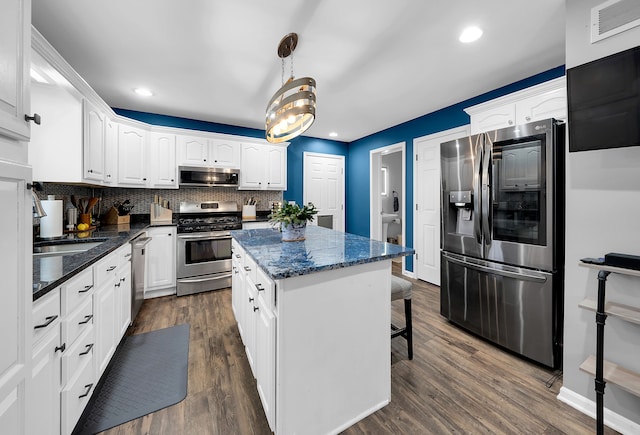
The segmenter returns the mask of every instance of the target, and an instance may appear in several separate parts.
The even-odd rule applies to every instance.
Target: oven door
[[[218,277],[222,274],[227,274],[230,278],[231,266],[231,235],[227,232],[209,232],[205,233],[178,234],[177,243],[177,279],[187,278],[196,279],[197,277],[214,276]]]

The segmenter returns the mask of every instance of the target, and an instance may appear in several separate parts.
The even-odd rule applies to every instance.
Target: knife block
[[[151,224],[166,223],[172,223],[172,210],[167,208],[162,207],[160,204],[150,204],[150,220]]]
[[[113,225],[130,224],[130,215],[119,216],[116,208],[112,207],[102,218],[102,222],[107,225]]]

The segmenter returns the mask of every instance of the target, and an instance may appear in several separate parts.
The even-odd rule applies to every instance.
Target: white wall
[[[572,153],[567,153],[566,204],[566,259],[563,387],[595,402],[594,380],[591,376],[578,370],[578,366],[591,354],[595,354],[596,334],[595,313],[578,308],[578,302],[587,297],[595,298],[597,291],[597,277],[594,271],[579,266],[579,259],[585,257],[599,257],[610,252],[616,252],[640,255],[640,147]],[[590,40],[590,9],[605,0],[566,0],[566,43],[567,69],[635,46],[640,42],[640,28],[636,28],[591,45]],[[609,317],[605,327],[605,358],[640,373],[640,326]],[[605,408],[640,425],[640,399],[611,384],[607,384],[604,398]],[[607,283],[607,299],[640,307],[640,279],[611,274]]]

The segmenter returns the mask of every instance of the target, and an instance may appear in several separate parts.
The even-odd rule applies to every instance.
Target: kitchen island
[[[391,389],[390,360],[390,309],[391,259],[415,253],[411,249],[310,225],[304,242],[282,242],[280,233],[272,229],[232,231],[233,243],[233,308],[249,362],[257,382],[257,388],[271,429],[277,434],[319,434],[339,432],[389,403]]]

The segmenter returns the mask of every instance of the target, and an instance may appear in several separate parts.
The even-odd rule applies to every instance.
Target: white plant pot
[[[282,235],[282,241],[292,242],[293,241],[301,241],[305,239],[306,221],[305,223],[295,224],[281,225]]]

